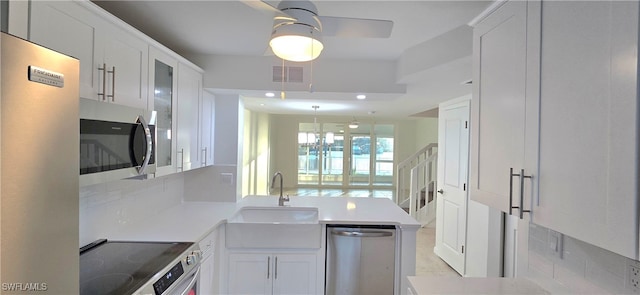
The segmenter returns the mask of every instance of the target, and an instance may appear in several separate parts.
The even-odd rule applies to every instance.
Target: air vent
[[[303,67],[284,67],[284,72],[282,66],[273,66],[273,82],[283,82],[296,83],[303,83]],[[284,73],[284,77],[283,74]]]

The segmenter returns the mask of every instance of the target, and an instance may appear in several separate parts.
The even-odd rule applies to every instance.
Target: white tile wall
[[[534,224],[530,224],[529,231],[529,270],[540,276],[550,278],[566,287],[573,292],[581,294],[589,293],[594,294],[640,294],[630,286],[628,273],[631,265],[638,262],[598,247]],[[559,241],[557,250],[553,248],[556,237]]]
[[[216,165],[146,180],[122,180],[88,186],[80,188],[80,247],[102,238],[108,238],[115,233],[136,222],[157,214],[161,211],[185,202],[194,201],[225,202],[236,202],[237,196],[236,165]],[[221,174],[232,174],[230,184]]]
[[[184,175],[181,173],[148,180],[123,180],[89,186],[80,188],[80,247],[100,238],[109,238],[110,234],[118,231],[130,224],[156,214],[163,210],[181,203],[183,198],[184,186]]]

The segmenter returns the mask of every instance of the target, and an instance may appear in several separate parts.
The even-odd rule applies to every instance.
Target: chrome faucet
[[[289,196],[283,197],[283,177],[281,173],[282,172],[277,171],[273,176],[271,184],[271,189],[273,189],[275,185],[275,181],[278,175],[279,177],[280,175],[280,192],[278,201],[278,205],[280,206],[284,206],[286,201],[287,202],[290,201]]]

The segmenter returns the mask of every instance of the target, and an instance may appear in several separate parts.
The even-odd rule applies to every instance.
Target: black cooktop
[[[80,294],[94,295],[105,294],[131,294],[138,289],[194,243],[180,242],[131,242],[107,241],[103,240],[93,247],[88,249],[84,246],[80,252]]]

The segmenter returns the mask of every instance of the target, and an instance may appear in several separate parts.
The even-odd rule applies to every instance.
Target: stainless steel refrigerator
[[[3,294],[76,294],[79,289],[79,223],[79,114],[79,61],[72,58],[7,34],[1,33],[0,38],[0,193],[0,279]]]

